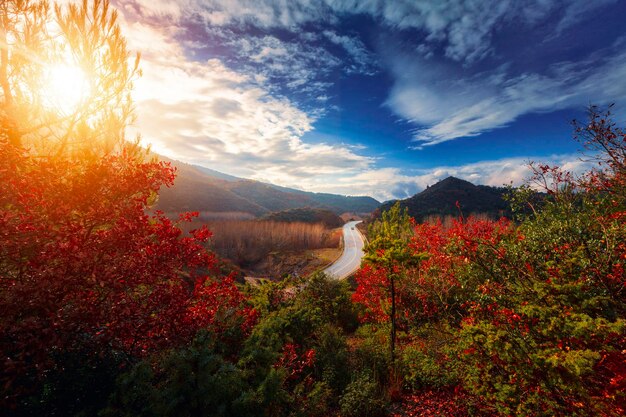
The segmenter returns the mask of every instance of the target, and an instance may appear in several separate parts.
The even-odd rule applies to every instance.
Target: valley
[[[186,211],[198,212],[198,218],[184,227],[188,231],[206,224],[213,234],[207,246],[223,259],[223,269],[234,272],[240,282],[244,277],[267,278],[275,280],[290,276],[307,276],[322,269],[334,278],[345,278],[359,268],[364,243],[358,229],[367,230],[367,225],[393,206],[396,200],[381,203],[370,197],[356,197],[314,193],[236,177],[207,168],[158,157],[176,167],[177,177],[173,186],[161,190],[155,207],[173,218]],[[509,204],[504,200],[505,188],[478,185],[449,176],[405,200],[397,200],[417,222],[442,222],[450,225],[457,217],[470,215],[488,218],[510,216]],[[346,247],[342,234],[348,235]]]

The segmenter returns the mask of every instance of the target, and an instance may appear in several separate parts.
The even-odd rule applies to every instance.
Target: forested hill
[[[284,222],[322,223],[329,228],[334,228],[341,227],[344,223],[341,217],[329,210],[317,208],[295,208],[293,209],[285,210],[278,212],[272,212],[262,218],[271,221]]]
[[[411,197],[400,201],[402,207],[408,208],[409,215],[418,221],[422,221],[427,217],[432,215],[443,216],[449,215],[456,216],[460,214],[457,201],[460,207],[461,212],[465,215],[481,213],[496,217],[509,214],[510,210],[509,204],[503,199],[506,189],[502,187],[494,187],[482,185],[475,185],[467,181],[453,177],[449,177]],[[382,204],[381,211],[387,211],[396,201],[390,201]]]
[[[171,162],[177,169],[177,176],[173,187],[160,190],[157,208],[167,213],[189,211],[220,213],[240,213],[258,217],[273,212],[305,207],[326,209],[338,214],[347,212],[370,213],[380,206],[380,202],[368,196],[347,196],[323,193],[315,193],[292,189],[252,180],[242,179],[205,168],[159,157],[165,161]]]

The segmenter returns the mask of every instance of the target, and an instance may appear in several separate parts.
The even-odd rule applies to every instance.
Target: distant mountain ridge
[[[166,158],[159,157],[177,167],[177,176],[173,187],[161,189],[156,208],[167,213],[190,211],[217,213],[248,213],[255,217],[260,217],[269,213],[299,208],[315,208],[326,209],[338,214],[347,212],[370,213],[380,206],[380,202],[370,197],[345,196],[325,193],[314,193],[236,177],[203,167],[184,163]]]
[[[510,214],[510,206],[503,198],[507,188],[481,185],[475,185],[470,182],[454,177],[449,177],[408,198],[400,201],[401,206],[407,208],[410,216],[414,217],[417,221],[422,221],[427,217],[432,215],[441,216],[451,215],[456,217],[460,214],[457,202],[463,215],[482,213],[495,217]],[[389,209],[396,201],[388,201],[381,205],[380,210],[384,211]]]

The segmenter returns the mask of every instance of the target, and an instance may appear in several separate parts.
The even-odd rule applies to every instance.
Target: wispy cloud
[[[587,0],[571,0],[564,9],[563,15],[556,28],[555,31],[558,35],[564,30],[580,22],[585,17],[587,17],[597,9],[616,3],[619,0],[596,0],[592,2]]]
[[[387,104],[394,112],[424,127],[416,129],[415,140],[422,146],[432,145],[462,137],[476,136],[486,131],[506,126],[524,114],[571,108],[583,108],[591,103],[602,105],[622,99],[626,94],[626,54],[624,47],[626,39],[621,39],[613,45],[606,47],[586,59],[575,63],[566,61],[553,63],[544,73],[528,72],[513,75],[506,65],[461,78],[452,66],[442,63],[431,63],[417,57],[400,55],[390,57],[391,70],[395,76],[395,83],[390,93]]]
[[[340,46],[347,52],[352,59],[352,63],[345,68],[347,72],[361,73],[363,74],[372,75],[376,73],[378,64],[372,53],[368,50],[361,40],[355,37],[340,35],[333,31],[329,30],[325,30],[323,33],[331,42]]]
[[[232,38],[224,41],[232,46],[238,58],[243,62],[242,68],[246,73],[261,75],[267,88],[277,87],[291,89],[296,89],[301,93],[305,92],[317,96],[331,86],[323,80],[332,71],[341,66],[341,60],[320,46],[296,40],[291,42],[283,41],[271,35],[257,37],[246,37]]]
[[[560,14],[559,27],[568,27],[593,10],[604,6],[617,0],[600,0],[592,2],[583,0],[481,0],[396,1],[378,0],[361,1],[349,0],[327,0],[323,1],[301,0],[284,1],[280,0],[199,0],[194,2],[187,0],[185,7],[190,13],[200,16],[210,25],[248,25],[266,28],[284,28],[293,29],[311,22],[331,24],[337,22],[337,14],[365,14],[394,29],[405,30],[417,29],[426,32],[425,42],[442,47],[447,57],[459,61],[473,62],[483,58],[492,52],[491,41],[497,29],[506,24],[531,25],[538,23],[552,13]]]

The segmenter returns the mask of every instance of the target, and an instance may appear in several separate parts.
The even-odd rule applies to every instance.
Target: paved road
[[[362,235],[355,227],[361,221],[353,221],[346,223],[343,227],[344,250],[341,256],[338,260],[323,271],[327,274],[337,279],[343,279],[349,276],[359,268],[361,263],[361,260],[364,255],[363,249],[364,243]]]

